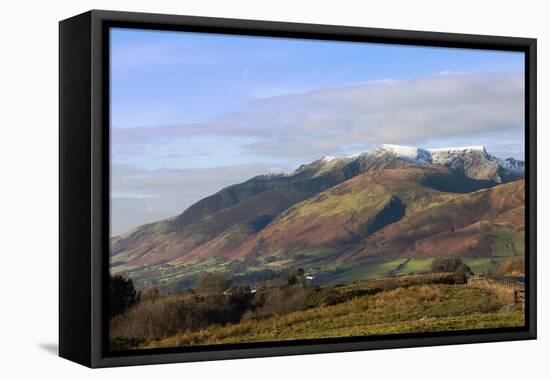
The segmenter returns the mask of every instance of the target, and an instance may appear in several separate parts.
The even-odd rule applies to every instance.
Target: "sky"
[[[300,165],[327,156],[355,155],[385,143],[431,148],[483,144],[492,155],[524,159],[524,53],[309,40],[113,28],[110,35],[111,117],[111,233],[116,236],[138,225],[177,215],[195,202],[228,186],[268,172],[291,172]]]

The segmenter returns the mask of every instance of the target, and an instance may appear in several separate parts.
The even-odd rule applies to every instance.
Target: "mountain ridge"
[[[511,188],[522,180],[524,163],[513,159],[500,159],[489,154],[483,146],[428,150],[396,145],[381,145],[373,150],[356,156],[336,157],[325,157],[300,166],[293,173],[256,176],[242,183],[229,186],[191,206],[179,215],[169,219],[138,227],[123,235],[111,239],[111,262],[119,269],[129,271],[163,265],[175,270],[203,261],[242,261],[247,270],[261,263],[271,267],[330,262],[351,261],[362,256],[386,255],[399,256],[422,254],[421,250],[404,253],[395,253],[379,246],[385,243],[403,249],[394,237],[388,234],[384,243],[377,239],[383,233],[403,226],[410,233],[415,231],[402,225],[404,221],[413,222],[416,208],[427,208],[428,212],[424,220],[416,220],[424,227],[428,227],[432,218],[439,212],[447,213],[452,211],[436,204],[442,198],[462,198],[464,207],[474,202],[481,208],[486,205],[484,199],[476,201],[473,194],[504,186]],[[448,245],[447,241],[462,235],[474,245],[481,245],[479,233],[473,224],[481,221],[482,213],[474,206],[470,211],[472,219],[473,229],[451,234],[440,235],[441,241],[431,234],[430,238],[410,239],[409,243],[424,243],[427,254],[433,254],[434,245]],[[290,212],[306,208],[317,215],[298,223],[284,219]],[[514,236],[521,231],[521,224],[506,225],[501,231]],[[454,252],[458,255],[477,256],[465,247]],[[496,218],[488,217],[489,229],[495,229]],[[481,247],[479,256],[486,255],[492,247]],[[279,226],[277,237],[271,232]],[[372,250],[387,251],[372,254]],[[278,264],[266,263],[265,258]],[[309,247],[299,251],[301,245]],[[455,228],[450,222],[446,227]],[[342,214],[334,213],[339,208]]]

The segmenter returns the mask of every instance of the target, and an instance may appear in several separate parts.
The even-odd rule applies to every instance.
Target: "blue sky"
[[[326,155],[357,154],[381,143],[436,147],[483,144],[497,156],[523,157],[523,54],[519,53],[326,41],[319,41],[124,29],[112,29],[111,34],[111,96],[113,233],[119,233],[133,226],[179,213],[195,201],[228,185],[261,173],[272,171],[290,171],[299,165]],[[171,180],[172,190],[158,184],[163,179]],[[191,179],[195,188],[189,189]]]
[[[462,72],[479,71],[518,71],[523,69],[523,54],[516,53],[406,46],[256,37],[127,29],[115,29],[112,33],[112,83],[113,127],[153,126],[174,123],[205,122],[224,112],[230,112],[258,98],[382,79],[406,79],[450,71]]]

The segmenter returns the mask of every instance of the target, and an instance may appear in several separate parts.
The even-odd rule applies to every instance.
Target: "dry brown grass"
[[[517,257],[511,258],[505,261],[500,265],[498,269],[498,273],[503,276],[521,276],[525,275],[525,259],[522,255],[522,257]]]
[[[405,287],[424,285],[447,284],[461,284],[466,282],[465,279],[464,274],[460,274],[443,272],[444,273],[432,273],[404,276],[398,277],[380,278],[367,281],[359,282],[339,288],[342,291],[370,288],[379,288],[383,290],[388,290]]]
[[[495,295],[498,299],[503,305],[502,311],[513,310],[524,311],[524,303],[516,303],[514,294],[515,290],[512,288],[508,288],[492,283],[488,283],[487,286],[489,288],[493,291]]]
[[[395,307],[401,307],[430,302],[441,301],[444,299],[444,289],[438,285],[424,285],[420,286],[400,288],[389,291],[383,292],[376,296],[376,304],[385,305],[386,303],[390,303]]]
[[[503,286],[488,280],[481,281],[477,281],[470,286],[479,287],[490,289],[500,303],[504,306],[514,306],[515,304],[514,297],[514,293],[515,289]]]
[[[513,293],[496,286],[476,287],[468,285],[422,285],[394,289],[367,296],[355,297],[346,302],[331,306],[322,306],[306,310],[260,318],[245,318],[238,324],[216,325],[197,331],[187,330],[167,339],[145,344],[140,347],[163,347],[231,343],[255,341],[285,340],[377,334],[436,331],[434,330],[484,328],[520,325],[523,320],[523,313],[516,308],[510,307],[513,302]]]
[[[153,297],[132,308],[127,314],[113,319],[111,325],[111,337],[122,342],[120,349],[134,348],[176,346],[293,339],[351,336],[355,335],[412,332],[417,328],[422,331],[445,330],[447,318],[449,329],[464,329],[494,326],[508,326],[522,320],[523,310],[514,304],[514,291],[488,282],[479,285],[456,285],[456,276],[445,273],[367,281],[330,289],[317,289],[292,286],[260,292],[252,300],[252,306],[241,309],[231,321],[227,316],[233,312],[219,312],[231,304],[226,296],[170,295]],[[214,310],[218,311],[219,318],[212,317]],[[494,317],[488,314],[503,314]]]

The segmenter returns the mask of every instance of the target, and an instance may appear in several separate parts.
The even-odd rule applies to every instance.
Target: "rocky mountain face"
[[[471,147],[447,149],[435,149],[430,151],[433,159],[434,163],[453,170],[462,172],[468,177],[478,180],[482,179],[491,180],[497,183],[503,183],[515,180],[523,176],[524,172],[524,163],[511,158],[505,160],[499,159],[489,154],[483,146],[476,147]]]
[[[375,256],[392,257],[439,256],[486,257],[492,254],[497,240],[505,235],[507,241],[516,238],[524,226],[524,163],[514,159],[500,159],[491,155],[482,147],[471,147],[427,150],[413,147],[383,145],[373,150],[353,157],[325,157],[299,167],[293,173],[259,176],[227,188],[194,204],[177,217],[139,227],[111,240],[111,261],[116,270],[161,278],[168,274],[186,276],[197,263],[203,268],[214,264],[221,269],[228,263],[237,264],[245,271],[268,267],[275,270],[295,266],[333,266]]]

